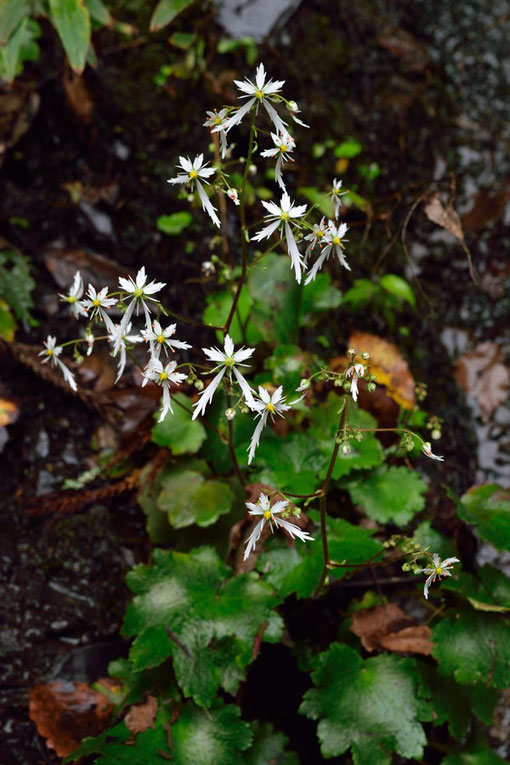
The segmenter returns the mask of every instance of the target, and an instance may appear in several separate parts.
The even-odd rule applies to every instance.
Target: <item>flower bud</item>
[[[370,356],[368,352],[363,352],[361,355],[361,356],[363,360],[367,360],[371,357]]]
[[[376,388],[376,385],[372,382],[370,382],[366,384],[366,388],[368,392],[374,392]]]
[[[204,384],[202,380],[196,380],[194,384],[196,389],[200,391],[204,389]]]
[[[236,413],[234,409],[232,408],[228,408],[225,412],[226,419],[230,421],[234,419]]]
[[[350,356],[352,356],[356,355],[356,350],[352,347],[347,350],[347,354]]]
[[[349,444],[344,444],[342,447],[342,453],[345,455],[347,455],[351,453],[351,448]]]
[[[441,438],[441,432],[439,429],[435,429],[430,433],[431,437],[433,440],[437,440]]]

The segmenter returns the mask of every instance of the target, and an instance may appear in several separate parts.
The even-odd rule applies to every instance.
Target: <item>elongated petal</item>
[[[290,522],[280,518],[274,518],[275,525],[278,527],[281,527],[285,529],[293,539],[296,537],[303,541],[314,541],[314,538],[307,532],[301,529],[296,525]]]
[[[253,433],[249,448],[248,464],[251,464],[257,448],[259,444],[261,434],[266,424],[267,420],[267,409],[262,415]]]
[[[257,541],[260,539],[261,533],[265,523],[265,518],[262,518],[257,524],[248,538],[245,542],[246,546],[244,554],[244,560],[246,560],[255,548]]]
[[[285,232],[287,245],[293,268],[295,272],[296,280],[299,284],[301,281],[301,275],[302,259],[289,224],[286,221],[285,226]]]
[[[256,99],[252,98],[242,106],[230,117],[224,122],[223,128],[227,134],[231,128],[235,125],[241,122],[242,119],[248,114],[252,107],[255,103]],[[218,128],[213,130],[212,132],[216,132],[221,129],[219,125]]]
[[[116,338],[113,351],[113,355],[115,356],[120,348],[123,340],[123,337],[126,332],[127,327],[130,322],[135,306],[136,301],[134,298],[129,304],[125,313],[122,318],[121,322],[117,330]]]
[[[197,179],[196,183],[197,189],[203,208],[209,215],[214,224],[220,229],[221,224],[219,219],[216,213],[216,208],[214,208],[207,195],[201,183]]]
[[[280,219],[272,222],[266,226],[250,238],[253,241],[261,241],[262,239],[266,239],[270,237],[273,233],[279,226],[281,222]]]
[[[278,132],[285,133],[287,124],[280,118],[277,112],[273,106],[269,103],[267,99],[263,99],[262,103],[266,110],[270,119],[272,121]]]
[[[232,370],[240,386],[244,396],[246,402],[249,406],[253,398],[252,389],[246,380],[236,367],[234,366]]]
[[[209,385],[201,392],[199,400],[193,405],[195,409],[192,418],[194,420],[200,415],[204,413],[205,409],[210,402],[224,375],[227,368],[223,367],[213,379]]]

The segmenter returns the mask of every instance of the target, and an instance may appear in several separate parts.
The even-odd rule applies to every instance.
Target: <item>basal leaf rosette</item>
[[[426,738],[423,728],[419,721],[425,712],[424,705],[417,697],[416,690],[417,675],[415,660],[388,655],[383,655],[364,661],[352,648],[335,642],[319,658],[319,666],[312,676],[316,687],[306,692],[299,711],[306,716],[318,720],[318,735],[323,756],[330,757],[342,755],[350,748],[355,765],[389,765],[395,752],[407,760],[422,757]]]
[[[274,641],[280,639],[282,628],[281,618],[272,610],[277,600],[270,585],[259,580],[255,574],[242,574],[230,579],[231,569],[223,563],[212,548],[201,547],[186,554],[156,549],[154,553],[154,564],[150,566],[141,565],[134,568],[127,576],[128,585],[137,594],[127,609],[123,630],[126,636],[135,638],[130,653],[130,660],[135,671],[156,666],[171,656],[177,681],[185,696],[190,696],[201,706],[206,707],[210,705],[220,686],[234,694],[253,655],[253,642],[261,627],[267,622],[263,635],[263,640]]]

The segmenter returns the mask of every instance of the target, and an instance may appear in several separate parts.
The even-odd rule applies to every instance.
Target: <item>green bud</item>
[[[347,455],[351,453],[351,446],[347,443],[342,446],[342,453],[345,455]]]
[[[431,434],[430,434],[432,439],[435,440],[437,440],[441,438],[441,432],[440,430],[436,428],[437,429],[432,430]]]
[[[360,442],[362,441],[364,436],[363,435],[361,432],[357,432],[355,436],[355,440],[358,442]]]
[[[204,382],[201,380],[199,380],[197,379],[194,384],[195,388],[200,391],[204,389]]]
[[[376,390],[376,386],[373,382],[369,382],[366,384],[366,388],[369,393],[373,392]]]
[[[361,358],[364,360],[368,360],[370,357],[369,353],[365,352],[364,351],[361,355]]]

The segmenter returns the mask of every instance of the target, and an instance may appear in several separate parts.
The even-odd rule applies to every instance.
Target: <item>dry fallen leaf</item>
[[[452,201],[448,201],[445,206],[441,200],[441,196],[440,192],[436,192],[428,198],[425,204],[424,210],[429,220],[446,229],[462,242],[464,241],[464,236],[460,217],[453,207]]]
[[[352,623],[350,630],[360,638],[362,645],[367,651],[371,651],[384,649],[399,653],[416,653],[427,655],[431,654],[432,646],[430,639],[431,633],[430,628],[417,624],[394,602],[370,609],[356,612],[352,616]]]
[[[157,699],[149,695],[145,702],[137,705],[132,706],[130,710],[124,719],[126,726],[131,732],[135,734],[143,732],[149,727],[153,728],[158,708]]]
[[[86,124],[90,124],[94,105],[89,91],[85,83],[83,76],[75,73],[69,68],[63,76],[63,85],[66,98],[71,108],[75,115]]]
[[[482,420],[486,423],[497,407],[507,399],[510,383],[510,373],[503,361],[503,355],[501,349],[496,343],[486,342],[477,346],[472,350],[462,355],[457,361],[455,371],[455,376],[461,388],[472,395],[480,405]]]
[[[485,228],[490,224],[501,218],[504,214],[510,197],[510,180],[507,179],[499,189],[490,191],[486,189],[481,189],[476,196],[472,208],[468,212],[463,215],[463,226],[466,231],[474,231]]]
[[[0,396],[0,426],[5,426],[13,423],[17,420],[19,413],[19,409],[15,402],[11,399]]]
[[[47,684],[36,685],[30,690],[29,709],[29,717],[36,725],[38,733],[46,740],[46,745],[61,757],[65,757],[77,748],[84,736],[96,736],[108,726],[113,706],[102,693],[94,690],[83,682],[74,682],[54,681]],[[106,685],[111,681],[107,679],[102,683]]]
[[[99,254],[82,250],[51,248],[44,255],[45,264],[60,288],[65,289],[71,284],[76,270],[80,270],[85,286],[91,283],[98,290],[108,284],[112,290],[117,283],[120,276],[127,277],[129,273],[112,261]]]
[[[409,370],[407,363],[396,346],[380,337],[367,333],[353,332],[349,339],[348,346],[353,347],[360,352],[368,352],[370,356],[368,363],[371,371],[376,375],[378,384],[386,387],[387,394],[404,409],[412,409],[415,404],[415,381]]]

